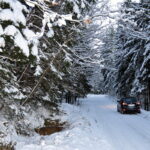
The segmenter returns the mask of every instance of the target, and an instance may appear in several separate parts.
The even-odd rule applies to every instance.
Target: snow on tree
[[[103,79],[99,87],[100,91],[105,93],[114,94],[116,93],[119,96],[138,96],[139,98],[144,100],[144,103],[150,103],[149,96],[149,38],[149,3],[146,1],[142,1],[139,3],[129,1],[125,1],[122,5],[119,16],[117,16],[117,21],[118,25],[113,28],[108,26],[108,28],[104,28],[106,32],[99,34],[103,37],[98,39],[103,43],[99,47],[100,52],[100,56],[101,72],[103,76]],[[149,108],[144,108],[147,109]]]
[[[24,98],[26,97],[25,103],[32,97],[35,91],[37,91],[35,95],[40,99],[48,94],[51,99],[60,98],[61,92],[59,88],[66,89],[62,83],[64,82],[65,76],[71,76],[71,70],[74,53],[73,47],[75,43],[75,39],[79,31],[79,27],[81,27],[84,22],[84,15],[86,15],[86,9],[90,7],[90,3],[93,3],[95,1],[84,1],[86,0],[78,1],[79,0],[73,1],[68,0],[59,2],[52,1],[30,0],[20,0],[22,1],[14,0],[15,1],[7,0],[3,0],[1,3],[1,7],[2,11],[0,13],[1,24],[0,29],[0,36],[1,34],[0,43],[1,48],[0,50],[1,56],[1,60],[8,62],[13,62],[10,66],[10,68],[14,68],[14,73],[17,81],[16,85],[21,87],[17,90],[20,91]],[[39,92],[37,89],[40,84]]]
[[[88,30],[89,39],[88,43],[90,43],[90,47],[93,51],[93,59],[90,60],[96,64],[92,65],[91,65],[94,71],[93,70],[93,75],[90,79],[92,84],[95,89],[101,93],[104,93],[115,94],[114,88],[117,70],[115,63],[116,63],[117,59],[116,49],[117,49],[116,45],[116,41],[117,23],[120,17],[120,12],[122,3],[118,3],[117,7],[111,4],[111,1],[107,0],[102,3],[99,0],[99,4],[93,9],[92,13],[94,17],[93,18],[93,22]],[[102,11],[98,11],[99,8]]]
[[[0,86],[1,90],[0,95],[0,111],[6,123],[8,121],[8,126],[3,128],[4,132],[13,124],[13,130],[15,134],[31,134],[27,132],[34,128],[34,126],[31,121],[26,121],[30,115],[33,117],[37,118],[37,126],[43,123],[42,119],[53,114],[55,112],[57,112],[57,103],[64,99],[66,94],[71,93],[69,98],[73,103],[77,96],[85,96],[89,90],[88,82],[84,74],[78,70],[78,77],[75,73],[75,69],[79,62],[75,60],[79,57],[75,52],[74,47],[77,44],[76,39],[79,35],[85,22],[84,16],[93,3],[93,0],[67,0],[63,1],[41,0],[1,0],[0,3]],[[43,114],[46,111],[51,111],[47,115]],[[6,126],[1,121],[0,127]]]
[[[147,3],[139,3],[125,2],[122,8],[122,17],[119,22],[117,35],[118,41],[117,61],[118,70],[116,84],[117,94],[121,96],[125,96],[134,95],[134,96],[141,95],[143,99],[148,100],[149,98],[148,94],[149,92],[149,68],[148,66],[150,61],[149,58],[150,49],[149,48],[149,19],[150,5]]]
[[[103,76],[102,85],[102,87],[100,86],[102,92],[104,93],[108,93],[112,95],[114,95],[115,94],[114,89],[116,71],[115,60],[116,44],[116,39],[115,34],[116,36],[116,31],[115,27],[111,26],[111,27],[106,28],[102,40],[103,43],[101,47],[101,55],[100,60],[101,58],[101,63],[102,67],[101,68],[101,72]]]
[[[114,13],[114,10],[111,10],[109,6],[109,1],[107,0],[103,1],[97,1],[97,4],[93,6],[91,10],[87,16],[87,18],[91,18],[92,20],[92,22],[86,26],[86,28],[82,34],[79,39],[79,43],[76,49],[78,49],[77,51],[84,57],[84,61],[87,63],[83,63],[85,68],[86,69],[84,69],[88,77],[89,82],[92,86],[92,91],[95,92],[101,91],[100,88],[102,85],[103,80],[103,76],[101,72],[101,70],[103,67],[101,53],[102,53],[103,37],[104,37],[109,25],[111,26],[113,24],[112,21],[113,20],[112,13]]]

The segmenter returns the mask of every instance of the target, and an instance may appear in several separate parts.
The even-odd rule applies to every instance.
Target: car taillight
[[[138,105],[142,104],[140,102],[136,102],[137,106]]]
[[[122,105],[127,105],[127,103],[123,102]]]

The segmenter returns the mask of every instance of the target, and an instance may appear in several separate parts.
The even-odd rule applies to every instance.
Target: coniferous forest
[[[118,98],[130,96],[137,97],[142,103],[143,109],[150,111],[150,2],[147,0],[141,0],[138,2],[130,0],[126,0],[121,3],[119,8],[113,10],[110,4],[110,0],[18,0],[0,0],[0,119],[0,145],[12,142],[8,137],[10,133],[18,135],[29,136],[33,134],[35,128],[41,126],[47,118],[51,119],[56,116],[62,113],[59,108],[62,102],[76,105],[80,105],[79,99],[86,97],[89,93],[104,94],[114,96]],[[34,117],[34,123],[32,120]]]

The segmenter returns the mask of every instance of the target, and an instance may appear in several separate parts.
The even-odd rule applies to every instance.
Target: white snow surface
[[[70,127],[61,132],[53,134],[50,136],[42,136],[36,135],[33,137],[19,137],[18,142],[16,146],[16,150],[149,150],[150,144],[150,113],[142,110],[142,114],[121,114],[116,111],[116,105],[115,98],[110,97],[106,95],[88,95],[87,99],[81,99],[81,106],[74,106],[67,104],[62,104],[61,109],[66,113],[61,116],[62,121],[69,121]]]
[[[20,47],[25,55],[28,56],[29,56],[29,49],[27,40],[25,39],[21,33],[15,26],[11,25],[10,25],[6,27],[4,33],[6,35],[14,36],[14,41],[16,46]]]
[[[26,24],[26,20],[25,17],[22,12],[23,10],[27,11],[26,7],[19,2],[20,1],[14,0],[3,0],[4,2],[9,3],[9,4],[12,9],[12,11],[9,9],[5,9],[0,12],[0,16],[1,20],[10,20],[14,22],[16,24],[18,24],[18,22],[23,24],[24,25]]]
[[[3,33],[3,29],[1,25],[0,26],[0,35],[4,34]]]
[[[0,37],[0,47],[5,47],[5,42],[4,38]]]

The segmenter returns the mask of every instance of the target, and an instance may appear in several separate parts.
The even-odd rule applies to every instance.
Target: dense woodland
[[[36,117],[43,117],[40,111],[42,106],[51,113],[58,113],[58,104],[64,101],[68,103],[77,103],[79,97],[85,97],[89,92],[108,94],[119,97],[130,96],[136,96],[143,102],[143,106],[146,110],[150,110],[150,1],[142,0],[139,4],[130,0],[126,0],[117,11],[117,21],[112,14],[116,12],[109,9],[109,1],[83,0],[29,0],[0,0],[0,90],[0,111],[1,117],[9,124],[15,124],[13,130],[20,134],[28,134],[33,127],[31,122],[27,123],[23,121],[36,111]],[[7,135],[7,126],[1,123],[0,125]]]
[[[104,44],[102,56],[104,60],[104,65],[106,66],[102,71],[104,78],[104,93],[106,92],[119,96],[117,97],[130,96],[135,96],[139,98],[143,102],[143,106],[146,110],[150,110],[150,51],[150,40],[149,36],[150,32],[150,3],[144,0],[139,3],[131,2],[132,1],[127,1],[122,5],[120,13],[121,17],[119,19],[117,23],[117,27],[114,33],[113,29],[109,30],[107,38],[103,40]],[[109,42],[109,47],[108,45]]]
[[[85,17],[89,12],[91,7],[94,3],[94,0],[74,0],[76,1],[68,0],[59,1],[45,0],[1,0],[0,3],[0,90],[0,112],[1,118],[0,125],[1,129],[0,136],[1,140],[7,141],[7,137],[10,133],[14,134],[29,135],[33,132],[35,127],[42,126],[44,119],[54,116],[59,113],[58,106],[63,100],[69,103],[77,103],[77,98],[86,96],[90,91],[91,86],[88,83],[87,77],[85,72],[86,66],[85,60],[83,56],[86,51],[81,52],[75,47],[80,39],[81,31],[85,29],[87,24],[89,24],[89,20]],[[5,136],[6,140],[3,140]],[[34,121],[30,120],[34,119]]]
[[[1,33],[1,75],[1,87],[2,91],[0,94],[2,99],[8,101],[8,99],[15,100],[23,104],[28,101],[51,100],[49,101],[60,102],[65,95],[79,95],[83,96],[88,93],[90,88],[87,84],[86,77],[82,69],[81,63],[83,60],[78,56],[78,52],[74,51],[73,48],[76,43],[77,36],[79,35],[82,22],[77,18],[82,18],[80,14],[86,14],[85,10],[89,8],[89,1],[78,2],[66,1],[61,3],[44,1],[43,2],[37,1],[16,1],[12,2],[8,0],[1,1],[1,27],[0,25]],[[78,5],[82,5],[80,9]],[[18,12],[21,14],[17,16]]]

